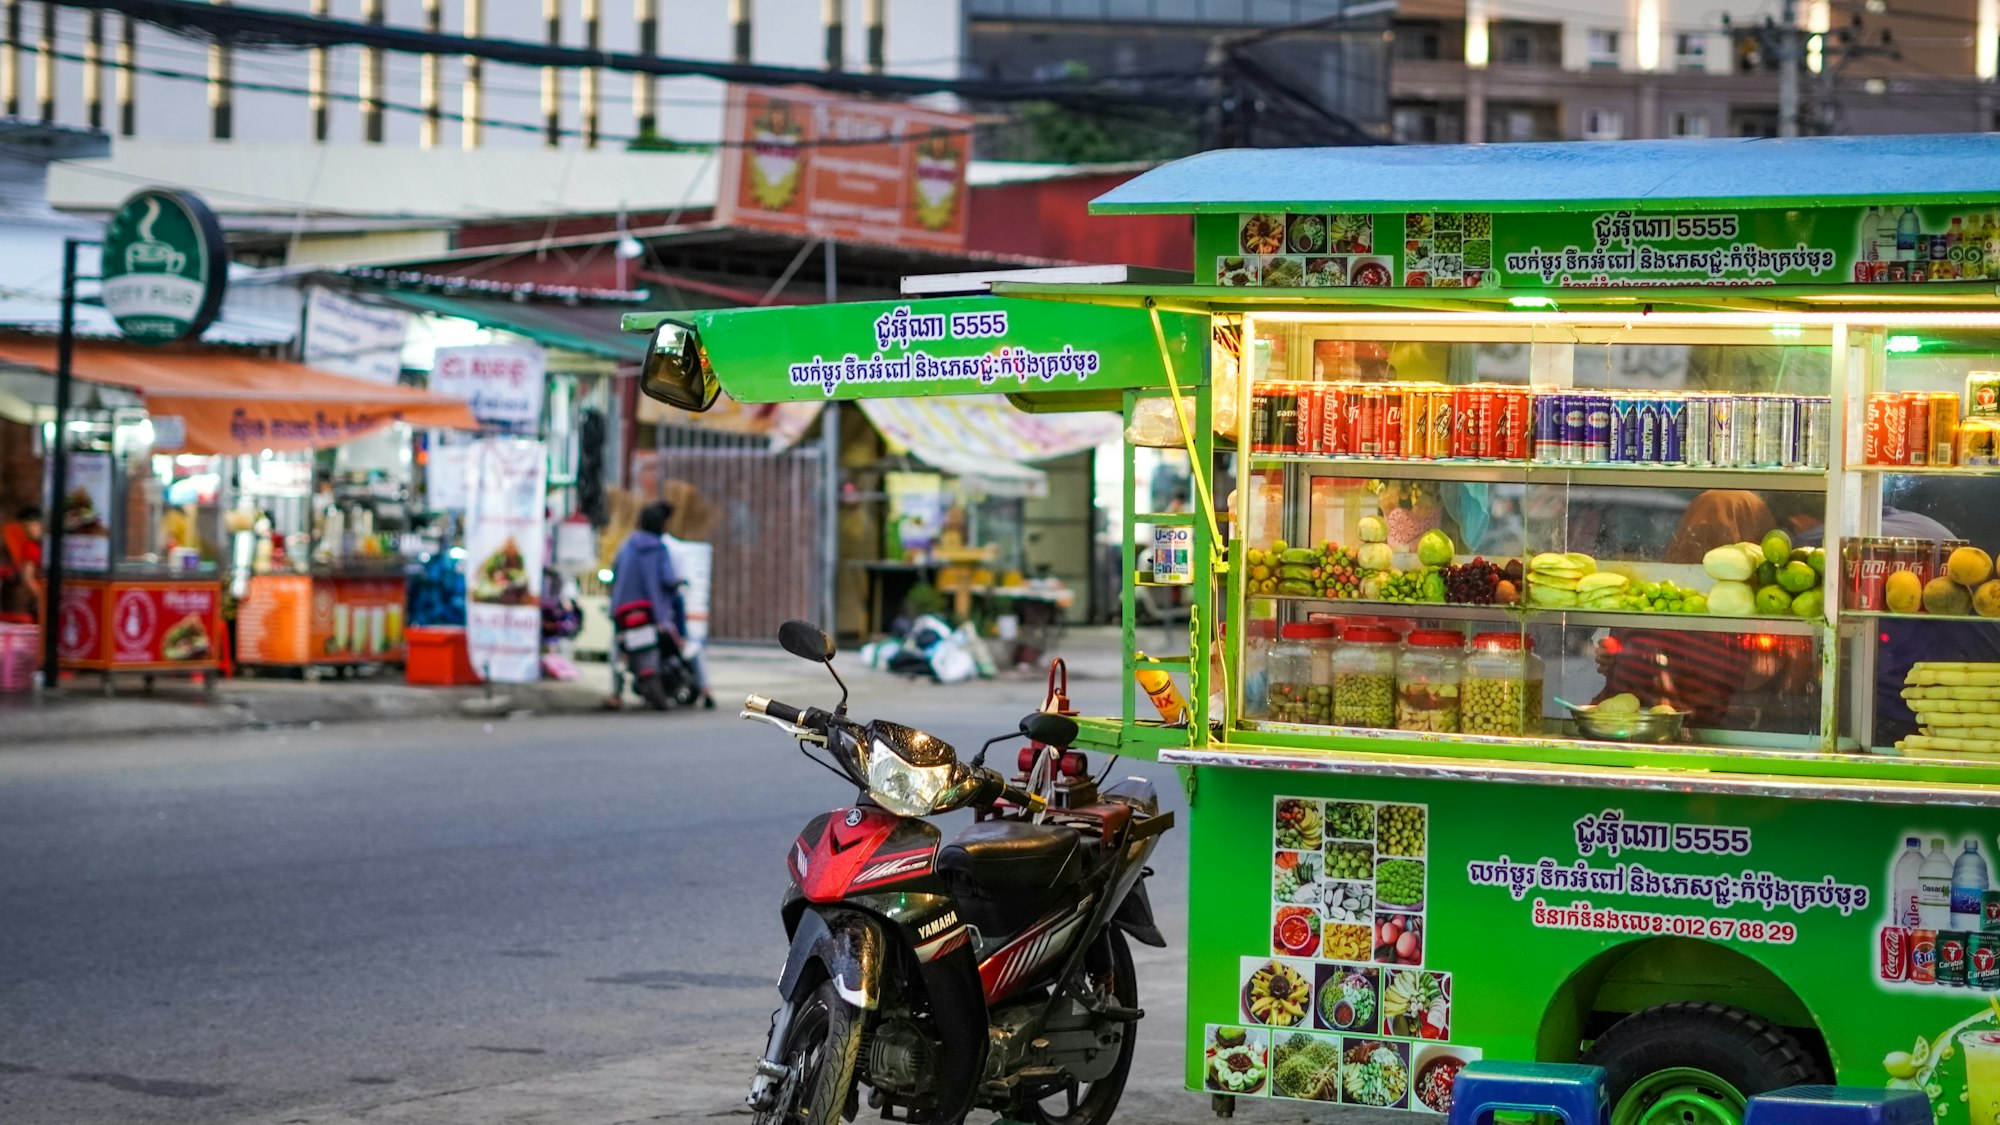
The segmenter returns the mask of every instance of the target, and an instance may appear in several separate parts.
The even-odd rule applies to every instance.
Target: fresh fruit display
[[[1446,601],[1455,604],[1478,604],[1487,605],[1500,603],[1499,590],[1505,579],[1505,572],[1502,567],[1481,557],[1476,557],[1468,563],[1443,566],[1441,573]]]
[[[1441,530],[1433,529],[1423,533],[1417,542],[1416,551],[1419,562],[1428,567],[1440,567],[1449,563],[1455,555],[1456,547],[1450,537]]]
[[[1544,552],[1533,557],[1527,565],[1528,603],[1534,606],[1553,608],[1574,608],[1580,603],[1577,592],[1581,579],[1597,572],[1596,562],[1590,556],[1578,553]]]
[[[1583,609],[1608,610],[1621,608],[1629,579],[1622,575],[1599,571],[1585,575],[1579,579],[1575,592],[1578,606]]]
[[[1775,528],[1764,535],[1759,543],[1744,542],[1717,547],[1704,554],[1703,569],[1716,582],[1706,596],[1705,607],[1709,614],[1731,616],[1796,616],[1810,619],[1824,616],[1824,550],[1820,548],[1794,548],[1787,533]],[[1921,583],[1906,595],[1912,608],[1920,601]],[[1683,597],[1682,611],[1699,613]]]

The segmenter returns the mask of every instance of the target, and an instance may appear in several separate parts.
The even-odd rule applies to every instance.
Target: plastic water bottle
[[[1921,231],[1920,221],[1915,214],[1913,206],[1906,206],[1905,211],[1896,221],[1895,234],[1897,249],[1897,260],[1904,261],[1916,260],[1917,241]]]
[[[1906,849],[1897,860],[1893,873],[1890,924],[1897,927],[1914,928],[1919,924],[1919,879],[1924,860],[1920,838],[1909,836],[1906,840]]]
[[[1876,260],[1876,252],[1879,229],[1882,219],[1879,207],[1871,206],[1864,216],[1861,224],[1859,244],[1859,256],[1864,260]]]
[[[1931,849],[1925,856],[1919,872],[1918,914],[1920,928],[1932,930],[1946,930],[1951,928],[1950,921],[1951,884],[1953,868],[1951,858],[1944,852],[1944,838],[1932,838]]]
[[[1953,868],[1950,895],[1950,921],[1952,930],[1980,931],[1983,924],[1983,897],[1989,886],[1988,866],[1980,854],[1977,841],[1968,839]]]

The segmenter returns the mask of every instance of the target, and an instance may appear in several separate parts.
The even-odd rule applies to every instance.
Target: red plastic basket
[[[465,633],[462,627],[440,626],[415,626],[405,630],[406,652],[405,677],[407,683],[434,686],[477,685],[481,680],[469,657]]]

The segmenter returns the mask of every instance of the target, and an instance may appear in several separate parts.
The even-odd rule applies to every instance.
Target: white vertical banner
[[[472,443],[466,465],[469,501],[466,531],[467,639],[471,663],[488,682],[525,683],[540,678],[540,598],[545,554],[546,449],[540,441],[509,438],[485,438]]]
[[[681,540],[670,535],[663,537],[676,575],[683,583],[682,593],[686,619],[686,655],[698,656],[705,643],[709,623],[714,549],[712,543]]]

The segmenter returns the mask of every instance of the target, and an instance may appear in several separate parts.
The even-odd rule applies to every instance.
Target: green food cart
[[[1094,203],[1097,213],[1191,215],[1197,256],[1186,284],[1071,285],[997,281],[986,296],[689,314],[707,373],[748,402],[1005,392],[1026,409],[1122,410],[1131,428],[1188,448],[1196,471],[1192,513],[1140,512],[1129,449],[1123,499],[1126,670],[1173,675],[1189,703],[1183,724],[1166,723],[1128,674],[1119,715],[1083,720],[1086,748],[1180,764],[1191,801],[1187,1088],[1207,1093],[1443,1113],[1459,1066],[1474,1059],[1594,1060],[1609,1069],[1615,1122],[1735,1123],[1750,1093],[1811,1080],[1923,1089],[1941,1122],[2000,1122],[2000,734],[2000,593],[1988,553],[2000,548],[2000,375],[2000,138],[1992,135],[1216,152],[1148,171]],[[1144,659],[1134,649],[1134,588],[1178,577],[1194,590],[1187,652]]]

